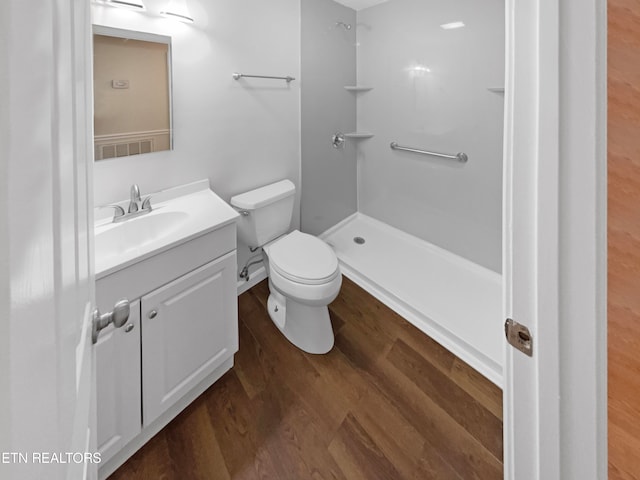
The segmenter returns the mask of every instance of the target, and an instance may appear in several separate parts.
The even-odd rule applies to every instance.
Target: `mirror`
[[[94,26],[93,37],[94,139],[95,161],[172,149],[171,109],[171,41],[170,37],[98,26]]]

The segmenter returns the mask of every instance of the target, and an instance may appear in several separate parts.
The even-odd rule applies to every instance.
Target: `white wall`
[[[93,24],[172,36],[174,150],[96,162],[95,169],[95,204],[100,205],[127,198],[131,183],[139,183],[142,194],[208,177],[213,190],[227,200],[233,195],[284,178],[289,178],[299,187],[300,128],[300,82],[248,79],[234,81],[231,76],[233,72],[255,74],[300,77],[300,0],[273,0],[266,2],[259,0],[189,0],[188,5],[196,23],[186,25],[156,15],[165,4],[166,0],[145,0],[147,14],[92,3]],[[299,199],[294,214],[294,228],[299,226]],[[242,246],[239,250],[239,263],[243,263],[248,254]]]
[[[392,0],[358,12],[358,83],[374,86],[374,90],[360,96],[358,102],[358,130],[372,131],[376,137],[362,142],[359,149],[359,210],[367,214],[496,271],[501,270],[501,226],[503,95],[489,91],[488,87],[504,87],[504,0]],[[413,147],[447,153],[466,152],[470,158],[466,165],[416,154],[390,151],[389,144],[393,141]],[[439,25],[461,20],[467,25],[461,29],[443,30]]]
[[[331,136],[339,131],[344,133],[356,131],[356,93],[346,91],[343,86],[356,84],[356,12],[331,0],[302,0],[301,23],[302,83],[301,107],[302,137],[302,171],[301,226],[303,231],[316,235],[325,231],[357,210],[357,184],[356,143],[350,140],[339,150],[331,145]],[[350,31],[335,24],[339,21],[353,25]]]

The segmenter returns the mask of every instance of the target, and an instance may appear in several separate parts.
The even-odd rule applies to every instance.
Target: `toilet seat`
[[[316,237],[296,230],[265,247],[270,267],[283,277],[293,282],[308,285],[319,285],[328,283],[335,279],[340,273],[337,258],[331,247]]]

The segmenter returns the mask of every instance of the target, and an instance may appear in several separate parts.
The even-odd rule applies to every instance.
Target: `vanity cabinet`
[[[107,477],[205,390],[233,366],[233,357],[238,348],[236,262],[236,229],[234,221],[217,229],[175,245],[97,277],[96,294],[98,308],[105,312],[119,299],[128,298],[131,306],[129,321],[120,329],[109,327],[100,334],[96,348],[97,418],[98,449],[102,458],[98,478]]]
[[[143,297],[141,302],[142,322],[143,418],[144,425],[149,425],[186,393],[212,372],[238,348],[237,325],[226,320],[234,316],[237,308],[236,285],[227,279],[235,279],[236,263],[235,254],[229,254],[194,271]]]

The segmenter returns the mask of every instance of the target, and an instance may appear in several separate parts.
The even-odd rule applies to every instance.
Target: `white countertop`
[[[96,208],[95,236],[95,276],[99,279],[197,237],[235,222],[240,215],[223,200],[209,189],[208,179],[193,183],[151,194],[151,203],[153,211],[118,223],[112,223],[113,214],[111,209]],[[117,202],[126,209],[129,201]],[[166,218],[167,224],[165,230],[163,223]],[[140,232],[138,244],[136,232]],[[105,218],[105,211],[110,215]]]

